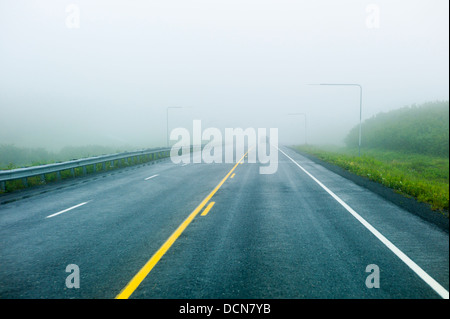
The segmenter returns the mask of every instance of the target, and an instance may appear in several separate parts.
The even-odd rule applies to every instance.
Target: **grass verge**
[[[24,179],[10,180],[5,182],[5,189],[3,192],[0,188],[0,195],[32,187],[55,183],[61,180],[61,181],[98,173],[103,173],[118,169],[140,164],[144,164],[150,162],[168,157],[166,155],[154,153],[148,156],[139,156],[133,160],[132,158],[118,160],[105,162],[104,167],[102,163],[85,166],[85,172],[82,167],[74,168],[73,172],[70,170],[64,170],[60,171],[60,175],[58,178],[57,173],[50,173],[43,176],[39,176],[27,177],[25,181]],[[13,169],[13,167],[9,167],[8,169]]]
[[[429,204],[433,210],[445,212],[448,217],[449,201],[449,159],[441,157],[416,154],[407,154],[399,152],[372,149],[368,150],[362,150],[362,155],[359,157],[356,150],[345,148],[337,148],[310,146],[294,146],[295,149],[312,155],[324,161],[338,166],[352,173],[369,179],[390,188],[403,195],[414,198],[421,202]]]

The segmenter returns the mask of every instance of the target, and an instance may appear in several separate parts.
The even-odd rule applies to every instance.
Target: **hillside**
[[[354,127],[349,133],[345,140],[347,147],[341,148],[335,147],[301,146],[295,147],[300,151],[311,154],[320,159],[338,166],[347,171],[383,185],[403,195],[414,198],[421,202],[429,204],[432,209],[440,211],[448,217],[449,200],[449,101],[426,103],[418,106],[414,105],[389,112],[379,114],[365,121],[362,126],[362,141],[361,156],[357,156],[359,126]]]
[[[398,151],[406,153],[430,155],[449,158],[449,101],[426,103],[418,106],[414,105],[384,113],[380,113],[362,123],[362,148]],[[355,126],[349,133],[345,139],[347,147],[352,148],[357,147],[358,140],[359,126]]]

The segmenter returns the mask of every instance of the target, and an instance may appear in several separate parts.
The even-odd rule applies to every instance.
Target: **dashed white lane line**
[[[61,214],[67,212],[76,208],[84,205],[88,203],[89,201],[88,202],[84,202],[79,204],[66,209],[50,215],[46,216],[46,218],[50,218]]]
[[[154,174],[156,175],[153,175],[149,177],[145,178],[145,180],[148,180],[153,178],[159,176],[159,174]]]

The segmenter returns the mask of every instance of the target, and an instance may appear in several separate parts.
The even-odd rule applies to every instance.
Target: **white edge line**
[[[81,206],[86,204],[90,201],[86,202],[84,202],[79,204],[66,209],[56,213],[46,216],[46,218],[50,218],[66,212]]]
[[[145,178],[145,180],[148,180],[153,178],[159,176],[159,174],[155,174],[155,175]]]
[[[294,160],[284,152],[278,148],[278,150],[283,154],[301,169],[318,184],[338,202],[349,212],[387,247],[409,267],[424,281],[437,293],[444,299],[449,299],[449,292],[406,255],[391,242],[378,231],[362,217],[347,204],[312,175]]]

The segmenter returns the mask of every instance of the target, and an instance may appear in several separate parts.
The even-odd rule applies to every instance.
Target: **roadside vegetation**
[[[102,155],[106,155],[124,152],[113,148],[98,146],[70,147],[63,148],[59,153],[53,153],[41,148],[32,149],[28,148],[21,148],[11,145],[0,145],[0,170],[9,170],[19,168],[49,164]],[[104,164],[99,164],[91,165],[87,165],[85,170],[81,167],[74,168],[74,170],[61,170],[59,176],[55,173],[45,174],[44,178],[41,176],[28,177],[25,181],[21,179],[7,181],[4,186],[4,190],[0,189],[0,194],[35,186],[43,185],[59,181],[91,174],[98,172],[104,172],[114,170],[120,167],[126,167],[145,163],[162,158],[165,156],[156,154],[152,156],[140,156],[134,159],[133,158],[105,162]]]
[[[52,152],[42,148],[32,148],[18,147],[10,144],[8,145],[0,145],[0,170],[34,166],[61,162],[95,156],[124,152],[124,150],[119,150],[115,148],[95,145],[79,146],[75,147],[71,146],[62,148],[59,152]]]
[[[449,102],[433,102],[418,106],[414,105],[390,112],[379,114],[365,121],[362,126],[362,143],[361,156],[359,157],[357,148],[359,127],[353,128],[345,139],[346,147],[305,146],[295,146],[298,150],[308,153],[320,159],[341,167],[350,172],[382,184],[406,196],[415,197],[418,201],[430,204],[432,209],[448,213],[449,205]]]

